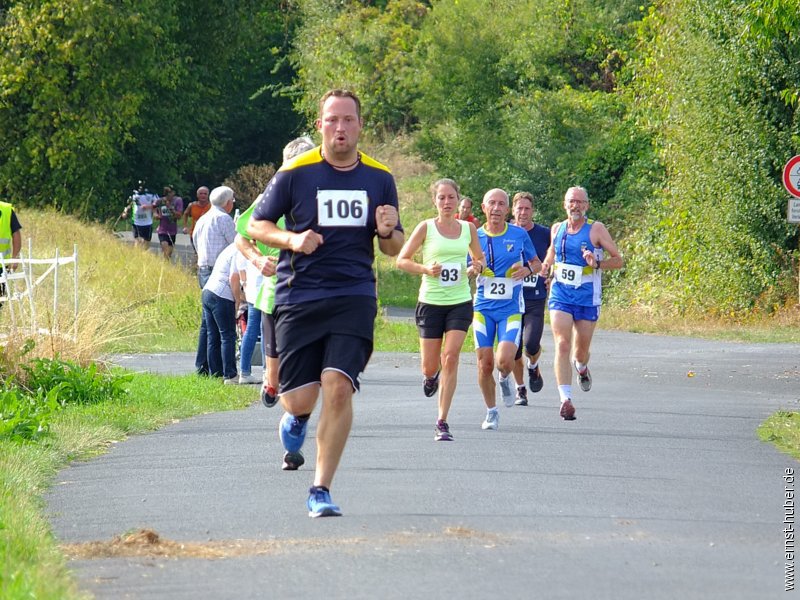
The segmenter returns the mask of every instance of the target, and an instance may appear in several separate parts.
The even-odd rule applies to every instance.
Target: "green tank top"
[[[461,226],[461,232],[459,237],[455,239],[446,238],[439,231],[433,218],[426,221],[427,227],[426,236],[422,246],[423,264],[428,265],[434,262],[441,264],[443,268],[440,277],[423,275],[418,299],[421,303],[444,306],[463,303],[471,300],[471,295],[467,273],[467,256],[471,239],[469,223],[464,221],[458,221]]]

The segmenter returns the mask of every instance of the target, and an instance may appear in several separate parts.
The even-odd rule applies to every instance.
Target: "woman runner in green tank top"
[[[416,321],[420,336],[421,366],[424,378],[423,393],[430,398],[438,391],[438,416],[435,432],[435,441],[452,441],[447,418],[456,387],[460,353],[472,319],[472,303],[469,278],[479,275],[485,265],[485,259],[479,243],[475,224],[457,219],[460,198],[458,185],[452,179],[440,179],[431,186],[433,203],[438,213],[437,217],[419,223],[399,253],[396,263],[401,270],[423,276],[416,311]],[[421,250],[421,262],[416,262],[415,257]]]

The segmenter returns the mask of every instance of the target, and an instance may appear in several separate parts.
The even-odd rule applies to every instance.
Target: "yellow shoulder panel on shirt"
[[[372,158],[362,152],[361,155],[361,161],[365,164],[374,168],[377,168],[385,171],[391,173],[390,169],[387,166]]]
[[[294,169],[300,167],[318,163],[323,161],[319,145],[313,149],[309,150],[282,164],[278,171],[285,171]],[[362,151],[360,154],[362,163],[368,166],[382,170],[391,173],[390,169],[385,165],[365,154]]]
[[[279,169],[279,171],[284,171],[293,169],[302,166],[304,166],[322,162],[322,158],[319,145],[317,147],[300,154],[286,162],[283,163]]]

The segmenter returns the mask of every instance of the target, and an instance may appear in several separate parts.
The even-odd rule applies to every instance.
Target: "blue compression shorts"
[[[579,320],[596,321],[599,319],[600,311],[600,306],[584,306],[559,302],[551,299],[548,307],[550,311],[557,310],[571,315],[575,321]]]
[[[507,315],[501,317],[490,312],[482,312],[475,310],[473,317],[473,328],[475,344],[476,348],[494,347],[495,337],[498,342],[511,342],[518,346],[520,341],[522,317],[521,313],[514,313]]]

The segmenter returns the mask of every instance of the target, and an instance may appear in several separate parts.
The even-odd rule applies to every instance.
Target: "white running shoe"
[[[497,430],[499,422],[499,413],[496,409],[494,410],[489,410],[484,421],[481,426],[483,430]]]
[[[510,375],[503,379],[502,377],[498,378],[501,390],[502,396],[503,401],[506,407],[511,407],[514,405],[515,397],[514,393],[512,389],[511,381],[511,377]]]

